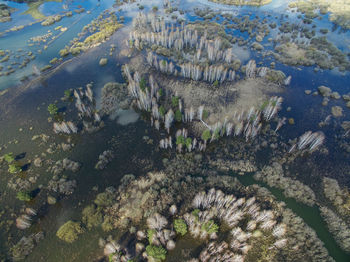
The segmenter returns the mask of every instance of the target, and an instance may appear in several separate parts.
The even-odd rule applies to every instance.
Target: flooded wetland
[[[349,262],[350,256],[350,1],[300,0],[67,0],[0,0],[0,261],[124,261],[177,262],[230,261],[234,262],[277,261]]]

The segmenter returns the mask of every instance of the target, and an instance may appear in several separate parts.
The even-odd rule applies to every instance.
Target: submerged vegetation
[[[0,6],[0,23],[2,23],[6,22],[11,21],[11,13],[15,11],[15,9],[10,7],[5,4],[1,3]]]
[[[350,29],[350,5],[349,1],[336,0],[332,1],[322,0],[298,0],[290,3],[289,6],[291,8],[296,8],[298,12],[300,12],[304,14],[306,18],[313,19],[326,14],[329,13],[329,20],[345,29]]]

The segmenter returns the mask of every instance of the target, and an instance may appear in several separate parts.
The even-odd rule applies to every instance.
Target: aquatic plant
[[[42,232],[37,232],[39,233],[34,233],[28,236],[23,236],[11,249],[12,256],[15,261],[21,260],[23,259],[31,253],[34,248],[44,237],[44,233]]]
[[[58,112],[58,107],[54,104],[49,104],[48,108],[47,108],[50,114],[51,115],[53,116],[57,114]]]
[[[9,173],[14,174],[16,174],[22,171],[22,167],[17,163],[11,163],[10,165],[9,163],[8,169]]]
[[[3,158],[8,164],[11,164],[15,159],[15,158],[12,152],[8,153],[3,156]]]
[[[112,151],[110,150],[106,150],[106,151],[99,155],[99,159],[95,166],[95,169],[101,170],[105,168],[108,164],[110,162],[111,162],[114,157],[114,155]]]
[[[60,227],[56,233],[56,236],[62,240],[66,242],[71,243],[78,239],[79,234],[83,233],[85,231],[84,230],[81,225],[80,222],[74,222],[71,220],[68,221]]]
[[[64,99],[67,100],[71,98],[72,94],[73,94],[71,89],[68,89],[64,91]]]
[[[76,133],[78,132],[78,128],[76,126],[73,122],[69,121],[67,122],[63,121],[60,123],[53,123],[53,129],[56,134],[61,133],[71,134],[72,133]]]

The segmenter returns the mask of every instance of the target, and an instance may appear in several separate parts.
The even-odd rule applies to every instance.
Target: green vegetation
[[[158,11],[158,6],[153,6],[152,9],[155,13],[156,12]]]
[[[174,107],[178,107],[179,103],[179,97],[175,96],[173,97],[172,98],[172,106]]]
[[[48,109],[48,110],[50,114],[51,115],[53,116],[57,114],[58,113],[58,109],[56,105],[54,104],[49,104]]]
[[[204,140],[206,143],[211,137],[211,131],[208,129],[203,132],[201,137],[203,141]]]
[[[269,101],[263,101],[265,102],[261,105],[260,110],[263,111],[269,103]]]
[[[139,84],[140,88],[144,93],[146,90],[147,83],[145,78],[143,77],[141,77]]]
[[[58,58],[54,57],[56,58],[51,59],[49,62],[50,64],[54,64],[58,62]]]
[[[190,213],[198,219],[200,210],[199,209],[195,209]]]
[[[106,192],[102,192],[104,193],[100,193],[96,196],[96,200],[95,198],[94,203],[98,206],[109,206],[113,204],[113,198],[112,198],[110,193]]]
[[[181,122],[182,120],[182,114],[180,110],[179,109],[175,111],[175,119],[177,122]]]
[[[10,56],[8,55],[4,56],[0,61],[0,63],[5,62],[7,62],[10,58]]]
[[[207,119],[209,115],[208,111],[204,109],[203,111],[202,118],[203,120]]]
[[[186,137],[185,144],[188,149],[189,148],[192,146],[192,139],[188,137],[187,139]]]
[[[111,14],[110,17],[106,18],[99,22],[98,25],[99,31],[91,35],[84,40],[84,44],[92,45],[93,44],[99,43],[104,41],[109,37],[117,30],[122,26],[122,25],[118,23],[117,18],[115,14]]]
[[[219,139],[220,136],[220,132],[221,130],[222,129],[218,128],[214,131],[213,136],[214,139]]]
[[[165,112],[166,112],[164,107],[162,104],[159,108],[159,113],[163,118],[165,116]]]
[[[350,5],[349,1],[345,1],[313,0],[307,0],[309,1],[301,0],[297,0],[288,4],[290,8],[296,8],[298,12],[303,13],[307,19],[314,19],[320,15],[324,15],[330,12],[329,19],[330,21],[346,29],[350,28],[349,20],[350,22]]]
[[[155,261],[159,262],[166,259],[166,256],[167,252],[164,248],[160,246],[148,245],[146,248],[146,252],[148,256],[151,256],[154,260]]]
[[[52,65],[47,65],[41,68],[40,69],[41,72],[44,72],[52,68]]]
[[[9,165],[8,170],[11,174],[15,174],[21,172],[22,170],[21,166],[17,163],[12,163],[10,164]]]
[[[164,96],[163,95],[163,90],[161,87],[158,91],[159,98],[160,97]]]
[[[39,11],[39,7],[45,2],[43,1],[38,1],[36,2],[32,2],[28,3],[28,7],[30,7],[22,14],[28,14],[32,16],[33,18],[37,20],[43,19],[46,17]]]
[[[68,100],[69,99],[71,98],[72,94],[72,90],[70,89],[68,89],[64,91],[64,99]]]
[[[59,55],[62,57],[67,56],[70,52],[67,48],[63,48],[65,49],[61,49],[59,52]]]
[[[116,31],[122,26],[117,20],[116,14],[103,14],[86,26],[83,29],[81,33],[79,33],[79,39],[75,38],[71,41],[71,45],[65,47],[59,51],[59,55],[62,57],[69,55],[67,54],[77,55],[96,45],[105,41]],[[82,40],[84,35],[88,33],[92,33],[91,35],[86,37],[85,40]]]
[[[84,232],[84,230],[81,225],[80,222],[74,222],[71,220],[68,221],[60,227],[56,233],[56,236],[62,240],[66,242],[71,243],[78,239],[78,235]]]
[[[187,230],[187,225],[183,219],[175,219],[174,222],[174,228],[176,232],[177,233],[181,235],[182,236],[184,236],[187,232],[188,228]]]
[[[150,244],[152,243],[153,235],[157,232],[153,229],[148,229],[147,232],[147,237]]]
[[[102,224],[103,220],[103,216],[101,210],[101,208],[96,208],[95,205],[92,204],[84,208],[82,212],[82,220],[83,222],[87,227],[89,229],[93,228],[91,227],[96,227]]]
[[[11,163],[15,160],[13,153],[11,152],[12,153],[8,153],[3,156],[3,157],[6,162],[10,164]]]
[[[53,24],[61,20],[62,18],[62,16],[60,15],[52,15],[54,16],[50,16],[45,19],[41,24],[41,25],[46,26],[52,25]]]
[[[219,81],[217,80],[215,80],[213,84],[214,87],[217,87],[219,85]]]
[[[108,216],[106,216],[105,215],[104,220],[101,226],[103,230],[103,231],[108,232],[114,229],[113,222],[113,218]]]
[[[16,198],[22,201],[24,201],[28,202],[32,200],[33,198],[32,194],[30,193],[32,192],[27,192],[21,191],[17,193]]]
[[[219,226],[216,224],[215,224],[213,220],[209,220],[209,221],[202,225],[201,229],[206,231],[208,234],[217,233],[219,229]]]
[[[182,144],[180,145],[183,145],[185,144],[185,140],[184,136],[180,135],[176,138],[176,144],[178,145]]]

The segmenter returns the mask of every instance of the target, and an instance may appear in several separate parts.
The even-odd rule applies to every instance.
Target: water
[[[256,184],[266,188],[275,196],[278,201],[282,201],[286,203],[286,207],[291,209],[291,210],[305,221],[310,227],[316,231],[317,235],[325,245],[331,256],[337,261],[344,262],[349,261],[350,255],[344,252],[336,243],[333,237],[327,230],[327,226],[320,214],[319,209],[315,206],[311,207],[304,204],[298,202],[294,199],[285,197],[282,191],[276,188],[269,187],[267,184],[256,180],[253,178],[253,174],[246,174],[243,176],[236,176],[241,183],[245,186]]]
[[[51,15],[65,11],[74,11],[81,5],[87,12],[64,18],[59,22],[45,28],[38,23],[28,26],[17,32],[6,33],[0,40],[0,49],[7,49],[14,53],[21,49],[25,52],[32,51],[37,57],[24,68],[8,76],[0,76],[0,91],[8,88],[13,100],[0,96],[0,146],[5,144],[9,147],[1,152],[26,153],[26,161],[34,158],[47,150],[47,145],[39,146],[30,139],[34,134],[47,133],[52,137],[50,142],[65,143],[65,136],[58,138],[53,134],[51,124],[47,122],[47,105],[62,97],[64,90],[83,86],[92,81],[94,93],[99,98],[102,87],[108,82],[122,82],[121,66],[127,58],[120,59],[118,55],[122,48],[119,45],[113,55],[109,56],[110,43],[120,43],[127,38],[132,19],[139,10],[136,3],[113,8],[114,1],[110,0],[100,2],[92,1],[52,2],[44,2],[39,9],[42,14]],[[152,167],[157,167],[161,161],[162,155],[156,148],[159,142],[159,136],[147,122],[142,120],[140,114],[132,110],[120,110],[114,119],[105,119],[106,125],[99,133],[74,136],[74,141],[77,145],[69,153],[69,158],[82,163],[82,169],[77,173],[67,173],[68,178],[77,180],[78,186],[73,195],[63,199],[53,206],[44,206],[43,216],[27,233],[36,232],[40,229],[45,231],[45,238],[29,257],[27,261],[85,261],[101,253],[98,243],[98,237],[108,235],[97,229],[87,232],[74,244],[63,244],[54,234],[63,222],[72,219],[80,220],[82,208],[106,187],[112,185],[117,187],[122,176],[127,173],[138,175],[144,175],[143,165],[135,163],[145,156],[153,160]],[[342,94],[348,93],[349,73],[340,73],[336,70],[314,72],[314,67],[288,67],[276,61],[276,69],[293,76],[291,86],[285,88],[282,114],[288,118],[292,116],[297,124],[281,130],[281,136],[287,139],[297,137],[309,130],[319,130],[318,123],[330,114],[330,107],[341,104],[344,109],[344,120],[349,119],[349,111],[341,100],[331,100],[327,107],[321,107],[322,97],[305,96],[304,91],[308,89],[315,91],[319,85],[325,85]],[[81,31],[83,27],[94,19],[105,9],[113,10],[119,16],[125,16],[124,28],[120,30],[107,42],[96,48],[69,61],[55,72],[25,89],[20,84],[21,77],[32,74],[32,64],[40,68],[48,64],[51,59],[58,56],[58,52]],[[245,185],[257,183],[269,189],[279,201],[283,201],[314,230],[325,245],[332,257],[341,262],[349,261],[350,256],[338,247],[320,215],[318,208],[306,206],[283,196],[281,191],[254,180],[251,175],[237,177]],[[260,8],[224,6],[203,0],[197,1],[180,0],[177,5],[186,10],[195,7],[210,7],[216,10],[242,16],[251,12],[261,18],[266,12],[272,15],[271,19],[280,25],[279,16],[286,11],[287,1],[279,0]],[[326,14],[321,21],[315,20],[316,27],[329,29],[328,39],[344,52],[349,52],[348,38],[350,39],[349,32],[333,31]],[[45,34],[59,25],[68,29],[45,50],[41,47],[29,47],[26,41],[31,37]],[[22,14],[28,9],[28,5],[1,1],[19,10],[12,15],[12,22],[0,24],[0,32],[15,26],[26,25],[35,21],[31,16]],[[9,175],[0,175],[0,207],[4,203],[17,211],[22,204],[14,198],[14,192],[9,191],[6,186]],[[110,147],[114,147],[117,157],[102,173],[93,169],[98,155]],[[327,134],[327,145],[330,149],[329,164],[338,159],[339,163],[347,159],[334,144],[333,129],[324,129]],[[272,61],[270,57],[263,57],[257,52],[237,46],[238,57],[245,63],[252,58],[267,65]],[[45,169],[41,167],[38,183],[45,185],[51,177]],[[143,4],[146,12],[154,6],[162,7],[161,1],[148,1]],[[343,186],[350,186],[350,177],[343,173],[337,175]],[[179,16],[191,21],[203,20],[191,12]],[[49,157],[56,161],[67,156],[65,151]],[[108,57],[108,64],[102,68],[98,64],[98,60],[103,57]],[[24,233],[12,228],[11,232],[17,241]],[[297,14],[289,13],[288,21],[296,22]],[[143,137],[148,136],[154,140],[153,144],[146,144]],[[273,30],[266,38],[277,36],[278,28]],[[247,37],[247,34],[233,31],[233,35]],[[6,242],[5,234],[0,234],[0,242]],[[45,200],[46,196],[41,195],[35,204]],[[267,45],[264,50],[273,50],[272,45]],[[15,139],[19,140],[18,144],[7,142]],[[289,105],[293,109],[289,112],[285,110]],[[33,132],[28,130],[28,126],[34,126]],[[97,185],[97,192],[91,189]],[[23,128],[24,132],[19,132],[18,128]],[[67,9],[63,9],[63,4],[67,5]],[[42,49],[41,55],[37,49]],[[180,245],[186,246],[186,241]]]

